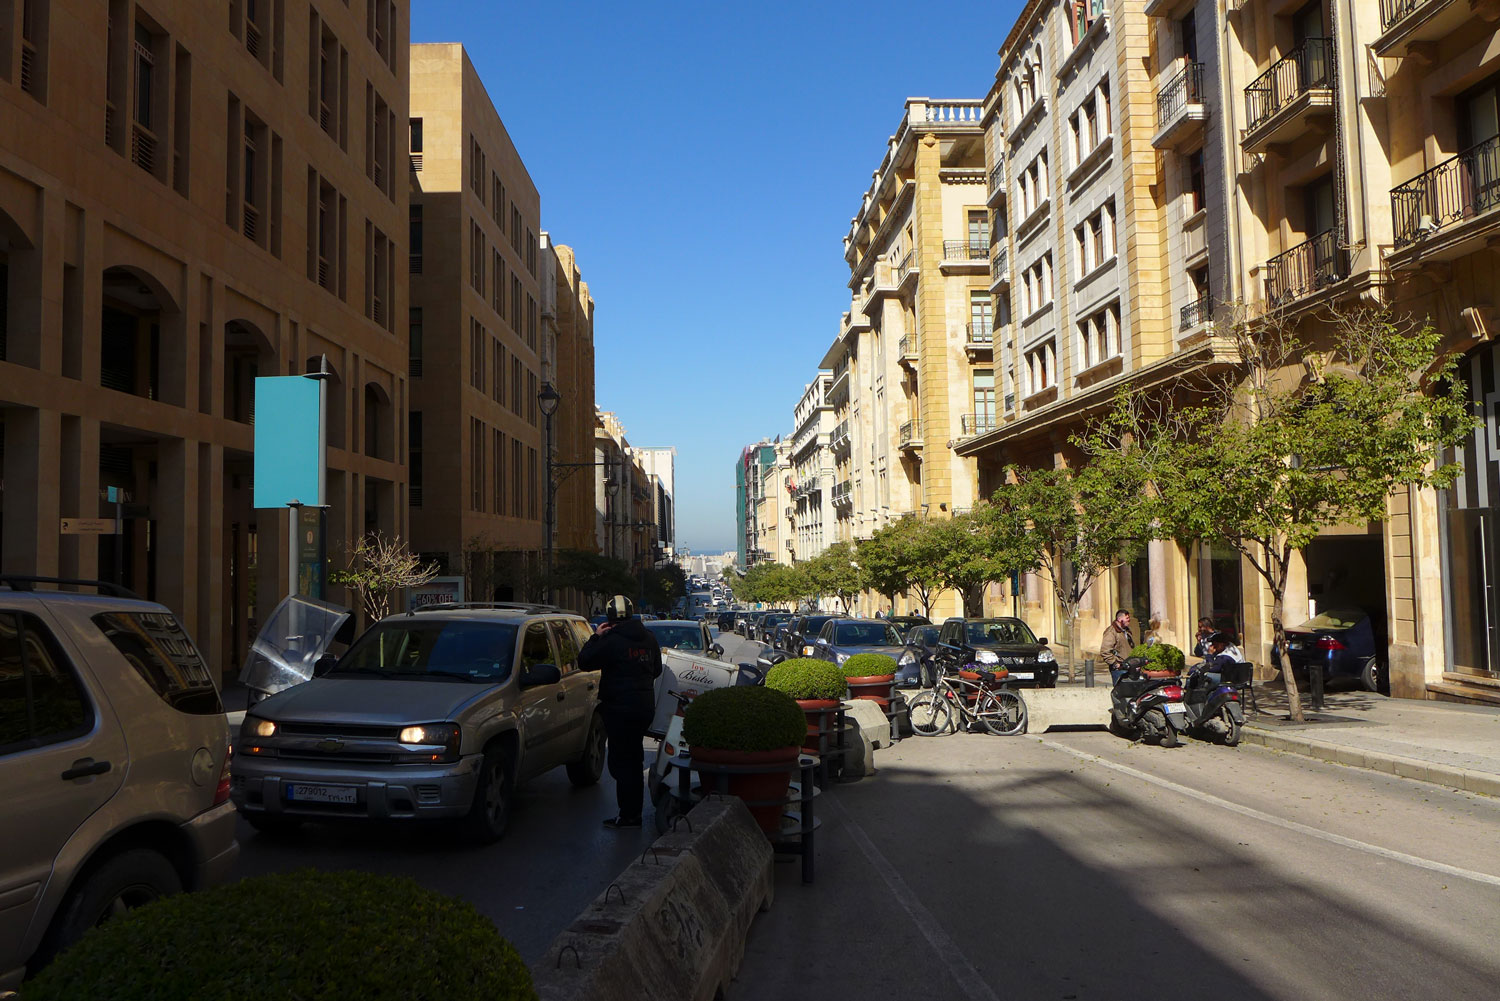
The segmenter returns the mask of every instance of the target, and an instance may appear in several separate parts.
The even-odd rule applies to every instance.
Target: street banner
[[[253,506],[258,509],[282,508],[293,503],[312,508],[324,504],[324,483],[323,384],[321,380],[300,376],[281,376],[255,378],[254,475]]]

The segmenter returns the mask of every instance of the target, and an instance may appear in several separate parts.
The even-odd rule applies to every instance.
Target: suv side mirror
[[[561,682],[561,670],[554,664],[535,664],[524,669],[521,676],[520,685],[524,688],[546,685],[557,684]]]
[[[1039,645],[1046,646],[1048,643],[1048,638],[1044,637],[1038,637],[1037,641]]]
[[[325,653],[316,660],[313,666],[313,678],[322,677],[329,673],[337,663],[338,659],[337,655],[330,653]]]
[[[709,654],[716,658],[722,657],[725,652],[725,648],[719,643],[716,642],[709,647]]]

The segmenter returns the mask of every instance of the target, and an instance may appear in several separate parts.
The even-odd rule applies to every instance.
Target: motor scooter
[[[655,825],[659,833],[667,832],[672,817],[685,811],[688,807],[671,794],[676,778],[671,774],[673,768],[689,768],[691,761],[690,749],[682,737],[684,710],[701,691],[719,687],[762,684],[764,680],[764,672],[754,664],[744,662],[731,669],[722,664],[716,665],[722,670],[715,676],[705,676],[700,673],[673,671],[674,661],[664,656],[664,662],[668,670],[660,679],[668,684],[659,684],[657,717],[648,733],[660,738],[647,780],[647,792],[652,802]],[[697,681],[701,688],[680,691],[672,685],[688,680]]]
[[[1226,746],[1233,747],[1239,743],[1244,716],[1240,693],[1226,669],[1225,675],[1217,685],[1208,676],[1202,663],[1190,669],[1184,687],[1183,722],[1186,729],[1199,735],[1218,739]]]
[[[1184,693],[1179,677],[1148,678],[1141,672],[1147,659],[1138,657],[1125,660],[1126,671],[1111,688],[1111,715],[1109,725],[1112,733],[1135,740],[1155,739],[1164,747],[1174,747],[1179,745],[1178,733],[1185,727]]]

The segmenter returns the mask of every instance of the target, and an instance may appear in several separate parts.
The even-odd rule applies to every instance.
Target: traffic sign
[[[110,518],[62,518],[61,523],[61,535],[108,535],[115,534],[115,520]]]

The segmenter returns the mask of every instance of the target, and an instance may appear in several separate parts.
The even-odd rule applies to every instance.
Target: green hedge
[[[1136,646],[1130,653],[1130,657],[1144,657],[1149,661],[1143,670],[1163,670],[1181,673],[1185,662],[1184,652],[1174,645],[1161,643],[1149,645],[1143,643]]]
[[[765,679],[765,686],[785,693],[798,700],[842,700],[848,691],[844,673],[835,665],[823,660],[811,658],[798,658],[785,661],[771,668]]]
[[[721,750],[760,751],[800,746],[806,733],[806,717],[794,700],[781,691],[757,686],[734,686],[707,691],[696,697],[684,711],[683,737],[689,746]]]
[[[303,870],[244,879],[237,883],[161,899],[90,931],[21,990],[22,1001],[241,1001],[408,1001],[419,996],[446,1001],[536,1001],[530,973],[513,946],[471,904],[423,888],[411,879],[366,873]]]
[[[847,678],[889,675],[894,675],[898,668],[897,661],[889,655],[876,653],[862,653],[849,657],[841,666],[842,674]]]

